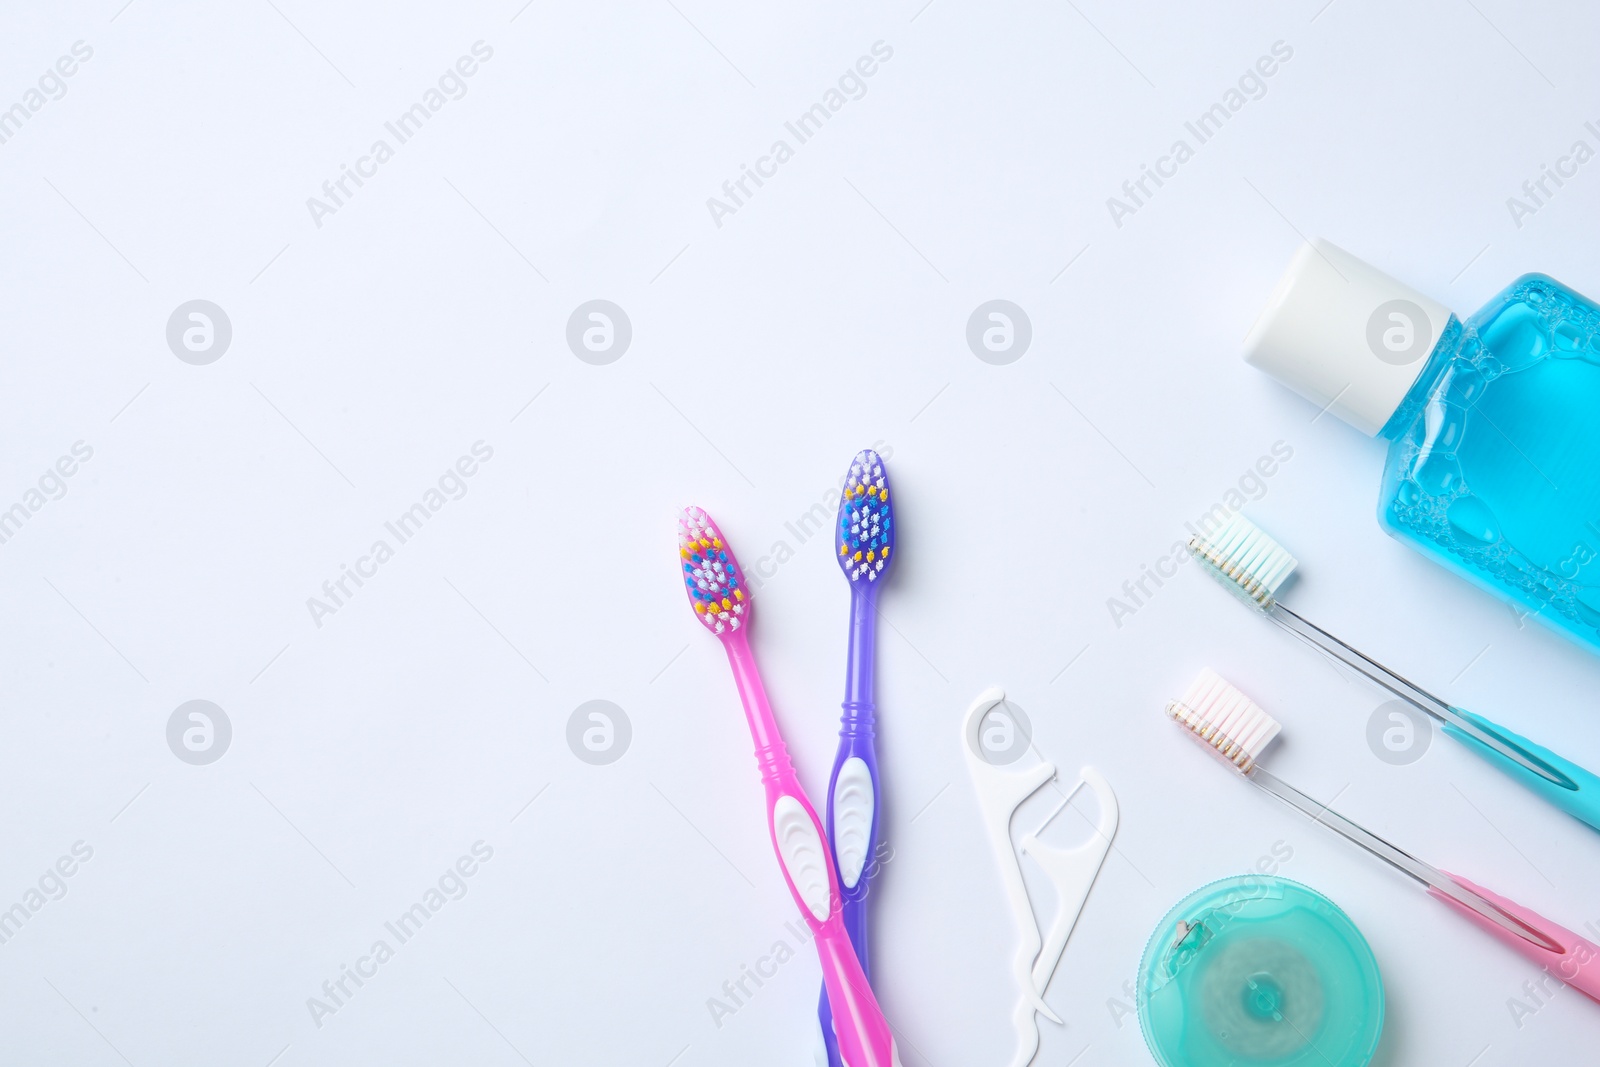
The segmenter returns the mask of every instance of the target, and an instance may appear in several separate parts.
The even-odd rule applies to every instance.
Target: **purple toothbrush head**
[[[836,551],[841,568],[853,585],[876,584],[886,573],[894,542],[894,533],[888,476],[881,458],[874,450],[864,450],[855,456],[846,479],[839,508],[836,530]]]

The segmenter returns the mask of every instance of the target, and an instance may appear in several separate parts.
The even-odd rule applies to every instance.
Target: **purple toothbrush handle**
[[[842,707],[840,742],[833,767],[826,802],[826,828],[841,892],[843,922],[866,976],[871,977],[867,906],[871,879],[876,870],[879,817],[879,783],[875,744],[875,708],[872,702],[875,629],[875,597],[870,589],[853,595],[847,680],[847,698]],[[826,989],[819,1002],[819,1020],[830,1067],[846,1067],[839,1056]]]
[[[845,704],[841,730],[841,741],[832,772],[827,799],[826,828],[839,880],[843,923],[865,974],[871,979],[867,908],[871,879],[876,870],[878,827],[878,776],[874,740],[874,716],[872,704]],[[845,1067],[839,1056],[826,989],[819,1001],[819,1020],[830,1067]]]

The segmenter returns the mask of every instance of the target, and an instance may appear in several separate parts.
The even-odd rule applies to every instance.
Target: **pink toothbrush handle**
[[[817,931],[815,939],[841,1057],[846,1067],[902,1067],[889,1026],[879,1008],[844,925],[840,911],[834,910],[828,922]]]
[[[891,1032],[867,980],[842,920],[842,900],[821,823],[803,792],[782,741],[757,751],[767,789],[769,821],[773,845],[794,901],[812,932],[822,969],[841,1057],[847,1067],[901,1067]]]
[[[742,633],[723,638],[755,743],[757,761],[765,788],[771,839],[788,888],[814,938],[830,1003],[841,1056],[847,1067],[901,1067],[892,1034],[861,967],[843,922],[841,893],[823,827],[801,785],[778,729],[748,645]]]
[[[1479,886],[1465,878],[1448,872],[1442,872],[1460,885],[1478,894],[1561,947],[1561,952],[1550,951],[1515,934],[1433,888],[1429,888],[1429,893],[1541,966],[1564,983],[1577,989],[1596,1001],[1600,1001],[1600,948],[1586,939],[1524,907]]]

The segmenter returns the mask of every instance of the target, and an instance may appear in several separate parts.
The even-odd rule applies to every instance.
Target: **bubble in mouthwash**
[[[1450,525],[1457,535],[1476,546],[1488,546],[1500,540],[1501,532],[1498,522],[1489,507],[1477,498],[1469,494],[1458,498],[1447,508],[1447,516]]]

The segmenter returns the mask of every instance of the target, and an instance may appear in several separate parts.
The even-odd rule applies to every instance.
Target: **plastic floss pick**
[[[1029,1067],[1039,1047],[1038,1014],[1055,1023],[1063,1022],[1042,997],[1058,966],[1071,933],[1110,847],[1118,825],[1118,806],[1112,789],[1099,773],[1087,765],[1079,770],[1080,780],[1038,828],[1022,836],[1019,851],[1037,862],[1056,892],[1057,910],[1047,929],[1042,929],[1025,884],[1018,851],[1012,847],[1011,827],[1016,810],[1057,774],[1055,764],[1045,760],[1024,768],[993,764],[983,757],[976,739],[984,717],[1006,698],[1001,687],[985,690],[968,709],[962,729],[968,767],[1019,937],[1012,959],[1012,975],[1018,997],[1011,1017],[1017,1041],[1010,1067]],[[1087,786],[1094,795],[1100,813],[1094,832],[1085,843],[1067,849],[1045,843],[1037,836],[1065,807],[1080,786]]]

